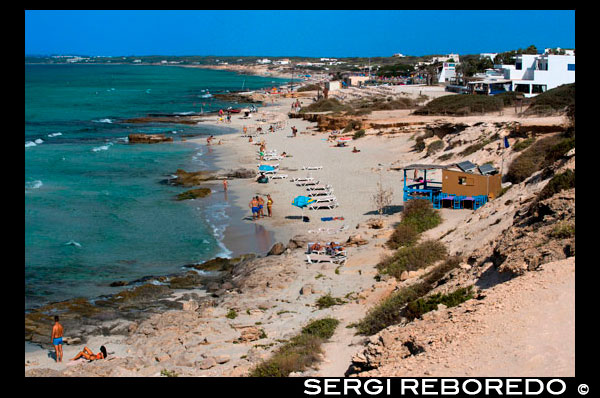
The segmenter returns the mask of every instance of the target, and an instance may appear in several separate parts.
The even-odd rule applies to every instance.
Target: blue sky
[[[423,55],[456,52],[460,54],[507,51],[534,44],[537,48],[556,47],[575,48],[575,10],[540,11],[492,11],[417,11],[365,11],[286,10],[282,11],[255,10],[243,11],[216,10],[194,11],[92,11],[70,11],[66,10],[50,11],[33,10],[25,12],[25,54],[136,55],[230,55],[346,57],[353,56],[389,56],[398,52],[409,55]]]

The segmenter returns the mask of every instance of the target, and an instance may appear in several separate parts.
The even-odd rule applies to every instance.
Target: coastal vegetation
[[[447,307],[453,307],[474,297],[470,286],[466,288],[460,288],[448,294],[444,294],[438,293],[424,298],[420,298],[409,303],[407,305],[403,315],[410,320],[413,320],[417,318],[421,318],[423,314],[437,309],[439,304],[443,304]]]
[[[328,294],[319,298],[316,302],[316,304],[319,309],[323,309],[331,307],[335,305],[340,305],[345,303],[345,301],[340,298],[334,297],[333,298],[329,292]]]
[[[481,113],[499,111],[505,106],[504,99],[496,96],[472,95],[445,95],[432,100],[422,107],[415,110],[412,114],[419,115],[462,115],[474,112]]]
[[[536,113],[541,110],[550,109],[556,111],[563,111],[575,107],[575,83],[570,84],[565,84],[541,93],[533,98],[531,104],[525,113],[530,114]]]
[[[297,92],[313,91],[322,90],[322,87],[318,84],[308,84],[297,89]]]
[[[555,194],[561,192],[559,191],[575,188],[575,172],[569,169],[568,168],[565,172],[555,175],[544,187],[539,193],[536,199],[538,201],[546,199],[551,197]]]
[[[333,318],[324,318],[319,320],[313,321],[304,327],[301,332],[279,348],[275,352],[270,359],[265,360],[250,370],[250,377],[287,377],[291,373],[305,370],[319,360],[319,356],[322,352],[321,345],[333,335],[340,321]]]
[[[460,264],[461,258],[457,256],[453,256],[447,258],[443,263],[437,266],[431,271],[423,276],[422,280],[411,285],[402,288],[385,299],[376,306],[369,310],[364,318],[354,325],[357,329],[357,334],[366,335],[372,335],[387,327],[401,322],[403,318],[407,317],[405,312],[408,304],[417,300],[423,297],[431,291],[439,281],[443,278],[445,274],[454,269]]]
[[[506,180],[513,183],[520,183],[536,172],[550,165],[563,156],[570,150],[575,147],[575,138],[570,136],[570,129],[566,132],[560,135],[555,135],[543,138],[532,144],[511,162],[506,176]]]

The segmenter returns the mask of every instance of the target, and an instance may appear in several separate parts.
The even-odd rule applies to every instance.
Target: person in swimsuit
[[[108,356],[105,346],[101,346],[100,348],[100,352],[98,354],[94,354],[87,346],[73,358],[70,360],[73,361],[78,359],[81,357],[83,357],[91,361],[95,360],[104,359]]]
[[[268,216],[271,217],[272,217],[272,207],[273,201],[269,193],[267,196],[267,204]]]
[[[52,342],[55,348],[55,354],[56,362],[62,362],[63,352],[62,346],[63,342],[62,340],[63,334],[63,328],[59,321],[59,316],[54,316],[55,323],[52,329],[52,335],[51,333]]]
[[[258,213],[258,208],[259,204],[258,203],[257,197],[253,197],[249,205],[250,209],[251,208],[252,212],[253,222],[256,218]]]
[[[263,209],[264,203],[264,199],[262,197],[258,196],[259,210],[259,218],[264,217]]]
[[[227,191],[228,183],[227,179],[224,179],[223,182],[224,191]]]

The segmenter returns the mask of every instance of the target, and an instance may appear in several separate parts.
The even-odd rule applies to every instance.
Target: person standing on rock
[[[55,323],[52,329],[52,335],[51,333],[52,342],[55,348],[55,353],[56,362],[62,362],[63,352],[62,346],[63,328],[59,321],[59,316],[54,316]]]
[[[223,181],[223,185],[224,191],[227,191],[228,183],[227,179],[224,179]]]

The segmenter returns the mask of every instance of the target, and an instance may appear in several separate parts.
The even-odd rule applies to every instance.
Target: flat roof
[[[447,169],[455,166],[455,164],[444,165],[426,164],[414,164],[406,166],[397,168],[394,169],[412,170],[419,169]]]

